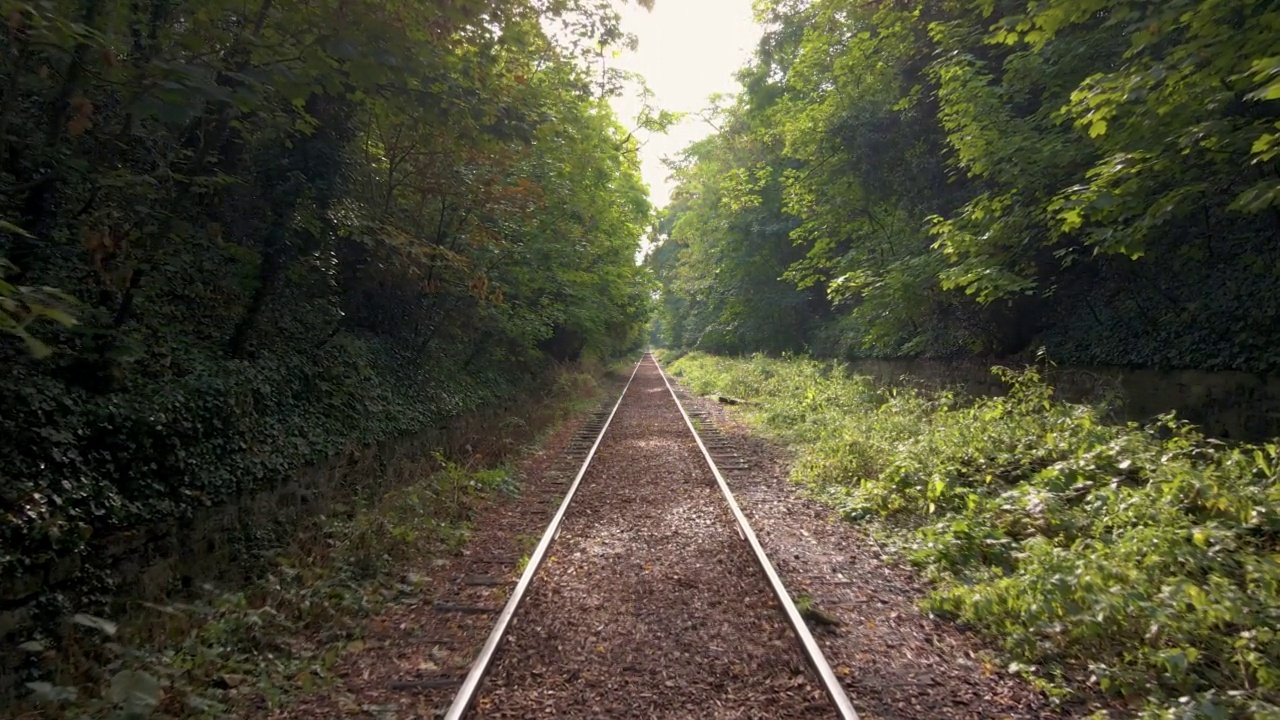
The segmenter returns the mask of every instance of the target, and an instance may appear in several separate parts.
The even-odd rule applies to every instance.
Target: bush
[[[435,368],[404,369],[385,345],[353,340],[307,356],[284,354],[263,357],[253,364],[190,354],[191,370],[183,375],[133,378],[128,392],[102,396],[70,388],[48,374],[18,364],[0,387],[0,562],[0,582],[26,575],[60,559],[77,556],[92,563],[93,541],[114,531],[188,518],[197,508],[220,504],[271,486],[305,466],[337,456],[350,449],[405,436],[445,423],[448,418],[507,400],[530,382],[523,372],[453,371],[446,382]],[[363,368],[367,376],[350,379]]]
[[[271,706],[281,705],[291,696],[325,687],[341,654],[363,652],[362,623],[393,602],[419,602],[426,589],[428,561],[464,541],[473,511],[480,501],[498,492],[513,493],[517,486],[508,468],[471,469],[437,456],[399,464],[392,472],[416,478],[385,494],[357,501],[358,508],[339,508],[335,515],[312,518],[289,546],[279,550],[265,576],[233,592],[216,593],[190,603],[142,604],[140,611],[120,622],[80,614],[72,621],[80,630],[60,645],[47,638],[30,641],[26,647],[47,657],[39,680],[25,683],[32,693],[27,703],[44,717],[57,718],[226,717],[256,697]],[[439,472],[424,472],[429,464],[440,465]]]
[[[1280,449],[1276,444],[1229,446],[1206,438],[1170,414],[1147,426],[1106,424],[1103,408],[1059,402],[1034,368],[996,371],[1009,385],[1006,396],[968,401],[954,394],[883,390],[835,365],[796,359],[722,359],[693,353],[671,367],[698,391],[716,390],[751,400],[742,410],[749,419],[800,450],[793,477],[852,520],[877,519],[895,540],[895,547],[933,584],[923,606],[990,635],[1026,671],[1061,680],[1086,679],[1108,695],[1146,699],[1143,718],[1222,717],[1280,717]]]

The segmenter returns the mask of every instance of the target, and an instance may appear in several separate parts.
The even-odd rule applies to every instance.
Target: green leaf
[[[114,636],[118,630],[118,624],[109,620],[94,616],[82,613],[77,613],[71,617],[71,623],[98,630],[109,636]]]
[[[0,231],[7,232],[29,238],[34,238],[34,236],[20,227],[10,222],[4,220],[0,220]]]
[[[76,318],[67,312],[61,309],[47,306],[32,306],[32,314],[53,320],[65,326],[73,326],[77,324]]]
[[[32,336],[24,330],[20,328],[15,330],[9,330],[22,339],[32,357],[39,359],[43,359],[49,357],[53,351],[47,344]]]
[[[163,698],[163,690],[159,681],[154,677],[146,672],[131,670],[122,670],[113,676],[110,685],[109,696],[112,701],[121,707],[124,713],[131,718],[144,718],[151,714]]]
[[[1246,99],[1258,101],[1267,101],[1280,99],[1280,80],[1276,80],[1261,88],[1246,95]]]
[[[1252,213],[1261,211],[1280,203],[1280,182],[1269,180],[1264,180],[1252,186],[1237,196],[1230,206],[1231,209]]]
[[[78,695],[76,688],[68,686],[57,686],[47,682],[38,681],[25,683],[26,687],[32,691],[35,698],[41,702],[54,703],[74,701]]]

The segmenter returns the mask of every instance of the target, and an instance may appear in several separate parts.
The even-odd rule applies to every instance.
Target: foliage
[[[37,577],[62,562],[97,564],[96,541],[122,529],[183,521],[198,510],[273,484],[300,468],[358,447],[430,429],[465,411],[511,398],[556,361],[612,356],[639,344],[649,305],[647,282],[633,255],[651,214],[634,159],[636,145],[606,104],[623,78],[588,73],[586,61],[624,41],[615,11],[591,0],[448,1],[4,0],[0,51],[0,351],[0,588],[7,603],[14,578]],[[83,588],[68,599],[68,611],[89,600]]]
[[[266,548],[270,569],[248,585],[228,592],[207,588],[194,598],[173,598],[163,604],[131,604],[118,623],[95,616],[77,615],[71,621],[77,627],[60,642],[51,633],[25,642],[26,651],[41,657],[28,703],[46,713],[41,717],[145,717],[154,710],[172,717],[225,717],[230,709],[249,707],[260,701],[275,708],[308,691],[334,691],[332,669],[342,656],[367,651],[360,635],[368,619],[390,604],[419,602],[427,588],[431,562],[462,544],[478,505],[496,495],[518,493],[517,475],[502,447],[477,448],[465,464],[445,457],[405,457],[387,468],[386,492],[366,489],[348,502],[333,505],[326,514],[310,517],[279,547]],[[549,379],[547,392],[530,398],[518,420],[528,426],[514,437],[529,438],[534,446],[562,420],[593,405],[599,394],[595,370],[564,368]],[[471,461],[482,455],[502,464],[475,466]],[[143,694],[119,692],[126,684]],[[345,695],[339,703],[359,709]],[[143,705],[130,716],[127,704]],[[528,447],[510,447],[508,452],[521,453]],[[499,427],[485,430],[496,437]]]
[[[661,243],[650,259],[664,286],[654,343],[719,352],[801,350],[841,356],[1011,356],[1043,344],[1062,362],[1267,371],[1280,367],[1274,335],[1280,304],[1276,291],[1280,98],[1275,78],[1280,67],[1280,9],[1259,0],[913,0],[889,4],[861,0],[766,0],[755,7],[766,32],[753,60],[740,73],[741,91],[713,111],[717,133],[686,150]]]
[[[1053,680],[1086,681],[1104,693],[1143,702],[1142,718],[1273,717],[1280,709],[1280,446],[1228,446],[1204,439],[1194,428],[1169,416],[1149,427],[1105,424],[1100,409],[1057,401],[1034,367],[1018,371],[995,369],[1009,386],[1006,396],[968,401],[958,396],[876,388],[866,378],[849,376],[840,365],[807,360],[725,359],[693,353],[670,367],[699,393],[714,390],[749,399],[739,412],[800,451],[792,476],[851,520],[880,519],[901,552],[933,582],[924,607],[978,629],[999,642],[1018,668]]]
[[[657,230],[668,237],[646,260],[665,290],[654,320],[660,329],[654,340],[677,347],[696,347],[725,353],[761,348],[777,351],[792,349],[803,343],[808,297],[780,279],[777,271],[800,258],[786,240],[791,224],[777,217],[781,199],[776,173],[766,164],[772,153],[767,140],[755,139],[738,120],[723,112],[720,120],[735,124],[733,139],[717,137],[692,145],[672,170],[681,183]],[[735,207],[732,214],[718,215],[720,209],[741,201],[749,204]]]
[[[27,327],[41,320],[52,320],[66,326],[75,325],[75,318],[65,309],[69,302],[69,297],[53,288],[36,288],[15,285],[4,280],[17,269],[0,255],[0,332],[17,337],[25,343],[29,352],[35,357],[45,357],[51,352],[48,346],[31,334]]]
[[[323,687],[341,655],[364,651],[359,635],[362,621],[390,603],[420,598],[427,576],[420,572],[424,561],[463,539],[471,507],[484,495],[514,489],[509,471],[502,469],[472,471],[447,461],[442,471],[398,489],[355,512],[315,518],[295,545],[280,553],[274,569],[249,587],[195,602],[154,605],[132,623],[120,626],[95,617],[95,632],[80,633],[78,646],[62,648],[62,653],[105,658],[108,671],[99,684],[57,684],[45,680],[27,683],[36,692],[32,699],[54,717],[138,718],[150,716],[158,707],[170,715],[216,717],[251,693],[261,693],[269,705],[278,705],[290,695]]]

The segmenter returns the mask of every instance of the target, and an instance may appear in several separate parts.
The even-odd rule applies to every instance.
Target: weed
[[[654,358],[660,363],[666,364],[675,362],[685,356],[686,352],[682,350],[674,350],[662,348],[654,348],[651,351]]]
[[[531,554],[542,538],[537,535],[521,534],[516,536],[516,542],[526,554]]]

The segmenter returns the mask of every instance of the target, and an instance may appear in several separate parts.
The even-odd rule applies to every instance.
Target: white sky
[[[761,28],[753,22],[752,0],[655,0],[654,10],[649,12],[631,2],[620,8],[623,30],[639,37],[639,49],[635,52],[626,52],[611,62],[617,67],[643,75],[654,96],[651,102],[659,109],[690,113],[688,117],[665,135],[636,133],[641,143],[641,171],[650,188],[651,201],[657,208],[667,205],[672,187],[660,159],[666,156],[674,156],[687,145],[712,133],[712,127],[693,115],[708,106],[708,97],[717,92],[734,94],[738,87],[733,74],[748,61],[761,36]],[[623,125],[632,128],[642,105],[637,93],[613,99],[612,104]]]

